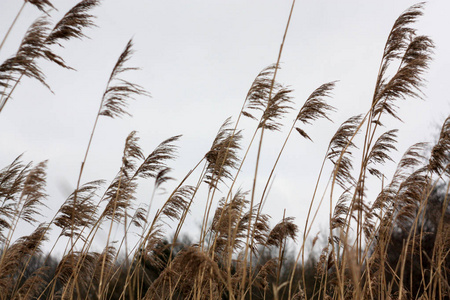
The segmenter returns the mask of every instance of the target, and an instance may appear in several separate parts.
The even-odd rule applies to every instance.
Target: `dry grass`
[[[322,119],[330,119],[335,108],[328,103],[336,82],[325,83],[312,92],[296,115],[267,178],[258,178],[259,160],[265,131],[282,131],[281,119],[296,106],[290,89],[277,81],[277,73],[292,14],[291,10],[276,63],[261,71],[251,86],[235,123],[228,118],[220,128],[210,148],[157,209],[153,219],[149,218],[155,192],[171,180],[168,162],[175,159],[179,135],[167,139],[148,155],[140,148],[137,133],[132,131],[125,140],[120,168],[110,184],[100,180],[83,183],[83,174],[98,121],[105,117],[115,118],[126,115],[130,100],[150,95],[142,87],[122,78],[122,74],[138,69],[127,65],[133,52],[132,40],[128,42],[113,68],[102,97],[74,190],[52,218],[41,224],[40,208],[46,205],[46,161],[35,165],[23,163],[21,156],[0,171],[0,299],[356,299],[449,299],[450,237],[450,217],[448,211],[450,140],[450,117],[444,122],[438,141],[432,148],[422,143],[411,146],[400,161],[392,179],[385,178],[382,167],[396,148],[397,130],[382,127],[382,122],[386,115],[399,119],[397,101],[403,99],[420,98],[426,71],[432,55],[433,43],[429,37],[417,35],[413,25],[422,12],[424,4],[418,4],[405,11],[394,23],[384,49],[372,101],[367,112],[350,118],[340,125],[328,146],[306,220],[298,220],[286,215],[272,228],[263,210],[274,172],[294,129],[306,140],[313,140],[303,127]],[[24,75],[48,86],[38,60],[46,59],[64,68],[71,69],[53,49],[70,39],[84,37],[84,28],[95,26],[90,10],[99,4],[96,0],[82,0],[53,26],[48,15],[53,5],[47,0],[28,0],[23,4],[33,5],[45,14],[31,25],[15,54],[0,65],[0,110],[1,114]],[[311,239],[310,231],[323,201],[330,201],[329,229],[320,257],[305,258],[306,246]],[[188,245],[180,245],[179,238],[201,186],[208,187],[199,239]],[[253,187],[249,192],[234,188],[252,147],[257,147]],[[140,180],[154,180],[153,195],[146,206],[140,205],[136,195]],[[255,119],[253,137],[247,145],[242,144],[241,117]],[[380,179],[385,185],[374,201],[368,200],[366,181],[371,177]],[[22,221],[37,226],[33,232],[14,241],[13,236]],[[92,251],[93,242],[101,231],[108,235],[102,252]],[[47,240],[51,229],[60,234],[44,256],[43,242]],[[168,219],[177,225],[171,242],[165,240]],[[287,243],[293,240],[299,241],[300,251],[294,256],[287,251]],[[65,248],[63,257],[55,263],[51,255],[56,246]],[[122,240],[113,241],[112,235],[117,228],[124,228]],[[324,195],[316,195],[322,178],[326,179]],[[138,234],[138,242],[132,245],[128,243],[130,234]],[[325,163],[333,166],[331,174],[323,173]],[[265,182],[263,191],[256,191],[257,181]],[[361,145],[354,144],[358,133],[363,136]],[[299,236],[299,224],[303,223],[303,234]],[[192,178],[196,168],[200,174],[198,178]],[[0,45],[0,51],[8,36],[9,30]],[[360,157],[360,163],[354,164],[354,157]],[[311,209],[318,200],[318,210]]]

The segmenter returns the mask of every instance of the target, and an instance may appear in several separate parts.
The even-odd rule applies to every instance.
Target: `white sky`
[[[183,133],[178,159],[169,165],[175,169],[173,176],[180,180],[207,151],[220,125],[229,116],[236,118],[248,89],[260,70],[276,61],[291,2],[262,0],[254,1],[177,1],[105,0],[94,12],[98,27],[84,32],[91,38],[64,43],[65,48],[55,50],[78,72],[68,71],[44,62],[40,63],[54,94],[32,80],[24,79],[0,116],[0,168],[4,167],[20,154],[25,152],[24,160],[38,162],[49,158],[48,180],[49,208],[44,214],[51,216],[74,188],[91,129],[106,82],[112,68],[128,40],[133,37],[136,52],[129,64],[143,69],[126,77],[144,87],[153,95],[151,99],[141,98],[129,105],[134,118],[100,119],[82,182],[97,179],[111,180],[119,169],[124,140],[130,131],[138,130],[144,152],[149,154],[163,139]],[[366,112],[369,106],[385,41],[395,19],[416,1],[297,1],[284,50],[278,80],[294,88],[295,106],[297,111],[311,92],[325,82],[339,80],[330,103],[339,110],[332,115],[333,123],[322,120],[304,128],[313,139],[313,144],[293,134],[276,172],[276,178],[264,211],[272,216],[272,225],[282,218],[284,208],[302,227],[319,169],[329,141],[339,124],[351,116]],[[448,82],[450,72],[449,1],[437,0],[426,4],[425,14],[416,25],[420,34],[430,35],[436,45],[434,60],[427,75],[426,101],[410,100],[399,103],[399,114],[404,123],[385,118],[386,130],[400,127],[397,158],[414,142],[434,140],[438,127],[449,113]],[[0,54],[1,61],[13,54],[28,26],[40,13],[28,3]],[[287,132],[266,134],[259,177],[263,185]],[[23,2],[15,0],[0,0],[0,39],[4,35]],[[185,228],[195,234],[200,222],[205,200],[200,193]],[[238,185],[250,189],[255,159],[253,151]],[[55,21],[78,1],[54,1],[59,12],[51,14]],[[325,205],[313,233],[328,225],[328,209]],[[143,182],[139,195],[143,202],[149,200],[152,182]],[[255,123],[247,121],[241,124],[247,141],[254,129]],[[387,164],[386,175],[392,173],[395,164]],[[154,204],[155,209],[165,198],[161,195]],[[285,118],[289,125],[294,115]],[[368,193],[375,197],[378,189]],[[190,183],[195,184],[195,175]]]

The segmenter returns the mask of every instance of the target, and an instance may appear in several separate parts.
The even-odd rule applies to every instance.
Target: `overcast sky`
[[[49,158],[48,180],[49,206],[53,211],[45,213],[51,217],[74,187],[101,97],[112,68],[129,39],[133,37],[135,53],[129,64],[142,68],[126,77],[144,87],[151,93],[152,98],[140,98],[129,105],[133,118],[100,119],[88,159],[83,182],[95,179],[111,180],[119,169],[124,141],[130,131],[137,130],[145,153],[149,153],[163,140],[173,135],[182,134],[178,159],[169,165],[175,169],[173,176],[180,180],[208,150],[220,125],[230,115],[235,121],[250,84],[261,69],[275,62],[292,1],[278,0],[236,1],[184,1],[106,0],[93,11],[98,27],[84,31],[91,39],[75,40],[64,43],[65,48],[56,50],[76,72],[65,70],[45,62],[40,63],[54,94],[32,80],[24,79],[0,116],[0,167],[4,167],[20,154],[25,153],[24,160],[38,162]],[[277,80],[294,88],[294,107],[298,110],[311,92],[323,83],[338,80],[331,103],[339,110],[332,115],[333,123],[323,120],[304,128],[313,139],[313,143],[293,135],[277,168],[275,180],[264,211],[272,216],[272,225],[281,220],[284,208],[303,227],[307,208],[328,142],[341,122],[354,115],[366,112],[369,107],[385,41],[396,18],[416,1],[330,1],[297,1],[281,60],[283,64]],[[450,0],[429,1],[416,27],[420,34],[430,35],[436,45],[434,59],[426,76],[425,101],[413,99],[399,103],[399,115],[405,123],[385,118],[386,129],[400,128],[397,159],[412,143],[433,140],[437,134],[437,128],[450,113],[450,100],[448,94],[450,67],[450,17]],[[28,3],[0,54],[1,61],[13,54],[29,24],[41,14]],[[267,134],[262,149],[261,185],[265,181],[287,132]],[[0,4],[0,39],[4,35],[23,2],[15,0],[2,0]],[[200,222],[205,200],[200,196],[196,202],[186,228],[194,233]],[[255,159],[254,154],[248,161],[238,185],[250,189]],[[59,12],[50,12],[55,22],[78,1],[54,1]],[[151,193],[151,182],[143,183],[139,194],[141,201],[148,201]],[[328,225],[328,209],[326,205],[316,224],[318,230]],[[246,141],[256,125],[247,121],[242,124]],[[388,178],[396,165],[388,164],[385,169]],[[164,200],[164,195],[156,199],[155,208]],[[294,115],[286,117],[288,125]],[[368,194],[376,196],[378,189]]]

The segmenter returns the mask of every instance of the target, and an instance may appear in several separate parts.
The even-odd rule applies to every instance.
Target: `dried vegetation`
[[[413,25],[423,11],[423,3],[405,10],[395,22],[386,42],[372,100],[367,111],[342,123],[330,141],[317,182],[318,187],[322,176],[328,178],[327,188],[319,203],[330,200],[329,229],[320,257],[305,259],[305,249],[317,212],[311,208],[318,197],[314,191],[306,221],[298,220],[286,215],[272,228],[263,210],[274,171],[292,133],[296,131],[306,144],[312,139],[305,128],[321,119],[330,119],[335,107],[328,103],[336,82],[326,83],[314,90],[298,111],[268,177],[263,191],[256,191],[264,133],[268,131],[282,132],[281,119],[295,107],[292,90],[276,80],[282,50],[289,26],[288,22],[277,62],[261,71],[249,89],[236,122],[227,119],[220,128],[209,150],[168,196],[161,207],[152,207],[153,197],[146,206],[136,196],[139,180],[154,180],[154,193],[171,180],[168,163],[176,157],[178,136],[168,138],[147,156],[140,147],[137,132],[131,132],[125,140],[120,168],[110,183],[100,180],[84,183],[83,173],[98,121],[103,117],[117,118],[126,115],[130,100],[151,95],[142,87],[122,78],[122,74],[138,69],[128,66],[134,44],[129,41],[113,68],[102,97],[74,190],[52,218],[41,224],[41,208],[46,205],[46,161],[36,164],[24,163],[21,156],[0,170],[0,299],[329,299],[449,299],[450,216],[448,210],[450,142],[450,117],[445,121],[436,144],[432,147],[421,143],[411,146],[400,161],[392,179],[385,178],[382,167],[396,148],[397,130],[384,128],[382,121],[388,115],[398,119],[399,99],[411,100],[422,96],[423,77],[433,54],[433,42],[426,36],[417,35]],[[44,13],[28,29],[16,53],[0,65],[0,114],[9,113],[3,110],[23,77],[33,78],[49,88],[39,61],[46,60],[68,69],[72,69],[54,50],[72,38],[84,38],[84,29],[95,26],[91,10],[100,3],[96,0],[83,0],[66,13],[60,21],[52,24],[48,18],[54,6],[49,0],[27,0],[23,5],[32,5]],[[202,185],[207,187],[206,204],[199,238],[194,243],[182,244],[179,239],[185,221]],[[233,188],[251,147],[257,147],[253,188],[248,191]],[[253,137],[247,146],[243,144],[239,123],[242,117],[255,119]],[[375,199],[368,199],[366,183],[371,176],[386,183]],[[32,233],[12,240],[20,222],[27,222],[37,227]],[[94,252],[92,245],[100,231],[108,233],[103,252]],[[52,250],[43,248],[44,243],[65,248],[63,257],[57,262],[52,257]],[[295,258],[288,256],[287,246],[290,241],[297,241],[300,249]],[[169,243],[166,239],[167,220],[176,224],[174,237]],[[56,241],[47,242],[50,229],[59,233]],[[113,232],[120,227],[124,234],[120,240],[114,240]],[[139,236],[137,244],[127,245],[130,234]],[[325,163],[333,167],[329,175],[323,173]],[[363,136],[361,146],[354,143],[358,133]],[[304,224],[303,235],[299,235],[299,222]],[[198,178],[192,178],[196,168],[200,174]],[[8,36],[9,30],[1,43],[0,50]]]

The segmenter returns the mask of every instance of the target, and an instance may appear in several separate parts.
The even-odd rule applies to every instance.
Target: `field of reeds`
[[[333,90],[338,83],[334,80],[312,88],[307,99],[293,99],[292,88],[279,82],[277,78],[294,6],[294,0],[276,60],[258,73],[244,98],[239,113],[225,120],[212,138],[210,149],[191,164],[190,170],[181,178],[174,178],[171,163],[177,156],[180,135],[168,137],[150,151],[141,148],[138,132],[132,130],[124,141],[120,167],[110,181],[102,180],[85,181],[85,170],[97,162],[88,160],[98,126],[106,119],[115,119],[129,115],[129,102],[149,97],[151,93],[128,78],[128,74],[139,71],[130,61],[134,52],[133,39],[129,40],[111,68],[92,126],[74,187],[60,207],[48,215],[47,172],[48,161],[34,163],[25,161],[22,154],[0,169],[0,299],[450,299],[450,213],[448,209],[450,153],[450,117],[445,120],[433,144],[419,143],[410,146],[400,159],[392,178],[385,175],[385,163],[392,162],[399,131],[384,125],[386,118],[400,119],[401,100],[412,101],[422,98],[426,72],[433,56],[434,42],[427,36],[418,34],[414,25],[424,12],[424,4],[417,4],[407,9],[395,20],[387,37],[378,72],[374,74],[375,86],[367,109],[339,124],[324,153],[322,164],[317,166],[318,176],[313,193],[305,205],[308,210],[305,220],[294,219],[288,206],[279,220],[273,220],[264,208],[268,201],[278,164],[289,141],[294,138],[306,143],[318,138],[311,135],[310,127],[319,122],[330,123],[339,105],[332,102]],[[70,40],[86,38],[86,29],[96,26],[92,10],[100,4],[98,0],[83,0],[67,11],[59,21],[52,22],[50,18],[54,8],[50,0],[27,0],[22,4],[41,11],[43,16],[31,23],[16,52],[0,64],[0,119],[5,115],[16,91],[28,87],[20,84],[24,79],[33,79],[49,89],[42,62],[65,69],[73,69],[57,51]],[[261,155],[269,132],[283,136],[283,142],[273,146],[278,150],[268,171],[262,174]],[[248,190],[242,188],[240,176],[244,166],[252,170],[252,185]],[[199,235],[186,235],[187,219],[198,220]],[[21,14],[22,8],[2,39],[0,53],[9,40],[9,34]],[[312,229],[319,219],[327,219],[327,228],[318,235]],[[150,196],[142,197],[138,186],[150,182],[153,187]],[[295,112],[288,128],[282,119]],[[201,205],[202,215],[189,213]],[[99,235],[105,242],[99,250]],[[311,170],[297,169],[312,176]]]

